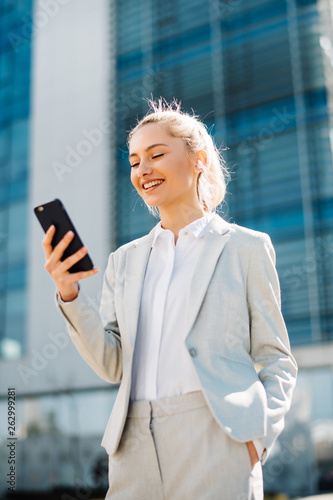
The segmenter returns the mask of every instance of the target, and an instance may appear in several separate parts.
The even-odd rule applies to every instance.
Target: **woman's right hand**
[[[55,233],[55,227],[53,224],[48,230],[43,240],[43,245],[46,257],[45,268],[49,273],[53,279],[60,295],[62,300],[66,302],[72,301],[78,296],[79,290],[79,280],[84,279],[96,274],[99,270],[95,268],[91,270],[74,273],[70,273],[68,270],[86,255],[88,251],[86,247],[83,247],[75,253],[67,258],[63,261],[60,260],[64,252],[74,237],[74,233],[69,231],[53,249],[51,243]]]

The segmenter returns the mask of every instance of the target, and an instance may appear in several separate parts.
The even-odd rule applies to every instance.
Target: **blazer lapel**
[[[218,260],[224,248],[230,237],[230,224],[223,220],[220,216],[216,215],[209,224],[207,231],[204,237],[204,243],[198,264],[195,269],[190,285],[188,295],[186,313],[186,331],[188,335],[194,323],[202,303],[213,274]]]
[[[125,275],[126,277],[124,287],[125,313],[125,318],[129,340],[133,348],[134,348],[140,305],[142,290],[145,274],[154,234],[154,229],[145,237],[137,242],[133,242],[133,246],[127,251],[125,269]]]
[[[212,220],[207,228],[207,232],[204,237],[204,243],[201,255],[199,259],[199,263],[194,272],[189,289],[186,314],[186,330],[189,334],[197,315],[216,266],[217,261],[222,252],[224,247],[230,236],[230,224],[225,221],[220,217],[216,215]],[[133,246],[127,251],[125,269],[124,299],[125,301],[125,318],[129,341],[134,349],[140,306],[142,290],[145,274],[153,240],[154,232],[154,227],[151,232],[144,238],[137,242],[133,242]]]

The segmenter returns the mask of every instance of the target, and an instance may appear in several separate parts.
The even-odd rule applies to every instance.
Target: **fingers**
[[[69,270],[72,266],[78,262],[88,253],[88,249],[85,247],[83,247],[60,263],[57,269],[60,273],[63,273]]]
[[[53,224],[47,231],[43,240],[43,246],[45,251],[46,257],[45,269],[50,273],[56,284],[67,289],[68,285],[71,289],[71,284],[79,281],[79,280],[87,278],[99,272],[97,268],[87,271],[83,271],[75,273],[70,273],[68,272],[71,267],[78,262],[88,253],[88,249],[85,247],[80,248],[79,250],[72,255],[68,257],[63,261],[61,261],[64,252],[74,237],[74,233],[71,231],[67,232],[58,244],[53,249],[52,242],[55,232],[55,227]]]
[[[49,258],[53,250],[52,245],[52,243],[51,245],[55,232],[55,226],[53,225],[51,225],[48,229],[42,242],[46,256],[46,258]]]
[[[53,256],[55,260],[60,260],[64,252],[69,245],[72,240],[74,236],[74,234],[72,231],[68,231],[65,235],[55,247],[54,246],[53,252]]]
[[[88,278],[98,273],[99,269],[98,268],[94,268],[94,269],[87,271],[82,271],[75,273],[70,273],[62,274],[60,278],[56,280],[57,284],[58,284],[58,288],[65,287],[72,284],[72,283],[76,283],[81,280],[84,279]]]
[[[71,231],[67,232],[57,245],[53,248],[51,244],[52,238],[54,234],[54,230],[48,230],[45,237],[43,241],[43,245],[45,250],[46,256],[46,262],[45,266],[46,270],[52,274],[52,271],[58,268],[59,265],[64,252],[71,242],[75,234]],[[81,259],[84,254],[77,258],[72,264],[71,263],[67,269],[76,262]]]
[[[46,254],[46,258],[48,259],[52,256],[54,260],[60,260],[63,253],[73,239],[74,235],[73,231],[68,231],[59,243],[53,248],[52,246],[52,242],[55,232],[55,226],[51,225],[47,231],[44,238],[42,243]]]
[[[51,226],[44,237],[43,244],[45,250],[46,256],[45,269],[52,275],[55,270],[59,267],[60,261],[64,251],[72,240],[74,235],[72,232],[68,232],[57,245],[53,248],[51,244],[55,231],[55,227]]]
[[[56,279],[61,276],[67,274],[68,270],[74,265],[78,262],[88,253],[88,249],[85,247],[83,247],[72,255],[68,257],[63,261],[59,261],[57,266],[55,266],[51,272],[52,278]],[[70,275],[75,277],[74,281],[70,279],[70,282],[75,281],[79,279],[83,279],[97,273],[99,269],[95,268],[88,271],[84,271],[76,273],[69,273]],[[83,278],[80,277],[83,276]]]
[[[78,281],[92,276],[98,273],[100,269],[96,268],[92,268],[94,269],[87,271],[83,271],[76,273],[72,273],[72,276],[75,276],[75,281]]]

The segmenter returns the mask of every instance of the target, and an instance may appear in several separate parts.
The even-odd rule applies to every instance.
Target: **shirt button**
[[[197,355],[197,351],[196,349],[192,347],[192,348],[189,349],[189,354],[190,352],[191,357],[196,357]]]

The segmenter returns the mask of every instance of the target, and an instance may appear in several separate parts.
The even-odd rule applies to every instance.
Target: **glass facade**
[[[115,392],[112,387],[109,389],[101,389],[82,391],[68,391],[49,394],[41,394],[29,397],[17,398],[16,403],[17,426],[16,431],[16,469],[18,489],[27,491],[50,490],[59,490],[59,498],[65,498],[66,494],[74,494],[70,498],[104,498],[107,487],[108,456],[100,444],[115,398]],[[8,449],[6,445],[8,433],[6,427],[2,426],[0,433],[0,469],[4,471],[8,470]],[[0,400],[0,416],[3,422],[7,420],[8,407],[6,400]],[[0,494],[7,489],[4,480],[0,486]]]
[[[27,201],[28,179],[29,129],[31,48],[32,38],[31,24],[32,1],[15,0],[17,1],[0,0],[0,174],[0,357],[15,358],[23,354],[25,341],[27,246]]]
[[[283,312],[293,345],[333,340],[333,189],[331,107],[330,85],[332,81],[332,19],[330,2],[282,0],[225,1],[177,0],[162,2],[130,0],[126,2],[117,1],[117,62],[116,83],[118,102],[116,112],[117,134],[117,225],[118,245],[145,234],[156,222],[135,192],[129,180],[130,171],[125,143],[126,133],[148,109],[144,98],[164,96],[168,101],[174,97],[181,101],[186,110],[194,109],[211,129],[219,146],[225,147],[225,157],[232,175],[225,204],[220,211],[227,220],[270,234],[277,253],[277,267],[281,282]]]

